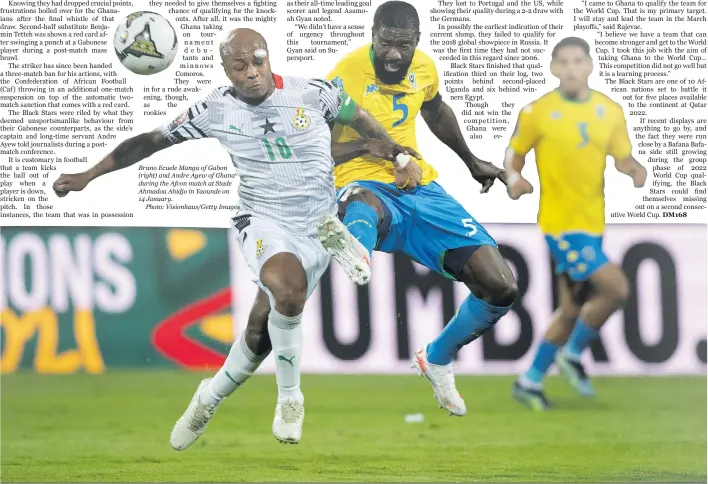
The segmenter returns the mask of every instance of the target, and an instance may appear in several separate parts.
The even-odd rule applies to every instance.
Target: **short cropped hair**
[[[414,6],[406,2],[397,0],[392,0],[384,3],[379,6],[374,14],[373,25],[374,30],[384,27],[389,28],[412,29],[418,32],[420,28],[420,22],[418,14]]]
[[[565,47],[572,46],[581,48],[586,55],[590,58],[590,47],[587,41],[581,38],[577,37],[566,37],[560,41],[556,44],[552,51],[552,58],[555,59],[559,51]]]

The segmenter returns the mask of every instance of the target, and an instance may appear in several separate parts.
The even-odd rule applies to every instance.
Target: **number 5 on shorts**
[[[470,231],[465,235],[469,237],[476,235],[474,234],[476,234],[478,230],[475,224],[474,225],[474,220],[470,218],[465,218],[467,219],[461,219],[461,222],[464,227],[470,229]]]

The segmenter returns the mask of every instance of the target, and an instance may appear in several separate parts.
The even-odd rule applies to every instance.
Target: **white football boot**
[[[201,390],[208,384],[212,378],[206,378],[200,383],[186,411],[176,423],[172,431],[170,439],[171,444],[174,449],[180,451],[186,449],[198,439],[205,430],[209,421],[213,416],[218,406],[215,404],[205,404],[200,402],[199,397]]]
[[[430,383],[434,391],[434,395],[438,402],[440,407],[448,411],[451,416],[464,416],[466,413],[466,406],[464,401],[456,388],[453,367],[453,363],[445,365],[436,365],[431,363],[427,360],[426,349],[421,347],[414,355],[412,362],[412,367],[417,369],[418,373],[426,378]]]
[[[324,214],[319,218],[318,231],[319,239],[322,245],[344,270],[351,281],[358,285],[364,285],[369,282],[371,275],[371,264],[369,254],[366,248],[352,235],[338,218],[336,214]]]
[[[305,413],[303,404],[298,402],[294,398],[289,398],[283,403],[276,406],[272,430],[274,437],[283,444],[295,444],[299,443],[302,437],[302,430]]]

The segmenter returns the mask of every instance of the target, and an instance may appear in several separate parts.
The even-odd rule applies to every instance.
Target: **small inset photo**
[[[116,30],[113,43],[116,54],[122,65],[135,74],[144,75],[149,75],[161,72],[168,68],[176,57],[178,46],[178,41],[176,32],[169,21],[156,12],[141,11],[132,13],[121,21]]]

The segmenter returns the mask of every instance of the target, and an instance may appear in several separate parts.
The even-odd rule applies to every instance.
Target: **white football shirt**
[[[241,211],[272,220],[289,233],[311,236],[317,232],[317,218],[324,213],[334,213],[336,209],[331,140],[329,125],[338,115],[342,99],[340,90],[325,80],[274,76],[276,90],[259,105],[250,105],[236,98],[230,86],[218,87],[173,120],[159,128],[164,137],[174,144],[202,138],[216,138],[230,155],[240,177],[238,192]]]

